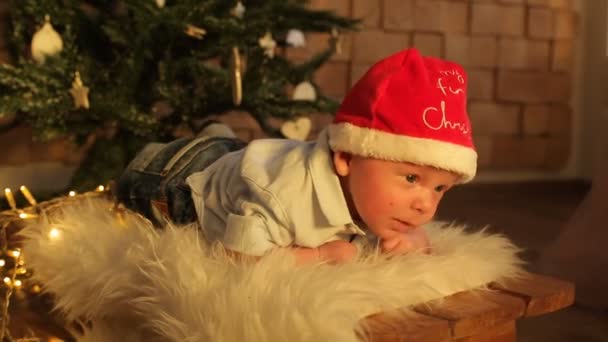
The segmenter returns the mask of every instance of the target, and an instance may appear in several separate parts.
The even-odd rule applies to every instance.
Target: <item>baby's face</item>
[[[358,216],[376,236],[382,239],[389,239],[394,236],[408,231],[428,222],[434,217],[437,207],[445,192],[455,185],[460,178],[457,174],[427,166],[422,166],[401,162],[395,162],[352,156],[348,163],[346,175],[337,168],[338,174],[343,176],[343,184],[347,186],[345,193]]]

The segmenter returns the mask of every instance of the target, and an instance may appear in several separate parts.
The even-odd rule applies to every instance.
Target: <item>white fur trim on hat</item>
[[[346,152],[360,156],[395,161],[409,162],[414,164],[431,166],[456,173],[462,175],[461,182],[466,183],[473,179],[476,173],[477,165],[477,152],[471,148],[443,141],[399,135],[356,126],[349,123],[339,123],[328,126],[329,144],[332,150]]]

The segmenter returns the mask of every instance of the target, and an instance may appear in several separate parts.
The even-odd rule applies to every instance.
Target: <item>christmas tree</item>
[[[340,17],[329,11],[310,10],[304,0],[127,0],[113,1],[91,0],[12,0],[10,6],[11,25],[9,41],[14,63],[0,65],[0,113],[16,114],[15,125],[25,122],[33,128],[36,139],[45,140],[66,136],[79,144],[93,142],[72,181],[77,189],[86,189],[115,178],[139,149],[149,141],[171,141],[185,130],[195,133],[206,118],[237,109],[250,113],[269,136],[281,136],[280,131],[268,122],[270,118],[290,119],[306,113],[335,111],[336,102],[320,94],[312,79],[313,73],[337,51],[341,32],[354,29],[357,20]],[[305,32],[332,32],[327,49],[298,64],[285,57],[285,51],[302,43]],[[287,90],[298,84],[308,91],[306,96],[291,96]]]

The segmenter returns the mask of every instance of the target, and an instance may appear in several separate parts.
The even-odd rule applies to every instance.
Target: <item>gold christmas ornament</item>
[[[246,10],[245,6],[243,5],[241,1],[238,1],[235,7],[230,11],[232,15],[240,19],[242,19]]]
[[[48,56],[52,56],[62,51],[63,47],[63,42],[61,36],[56,32],[51,24],[49,15],[45,15],[45,22],[39,30],[33,35],[31,43],[31,52],[34,60],[39,63],[44,63],[45,58]]]
[[[89,88],[83,85],[80,75],[76,70],[74,79],[72,83],[72,87],[70,90],[74,103],[75,109],[82,108],[89,109],[90,105],[88,96]]]
[[[184,32],[189,36],[194,38],[197,39],[202,40],[207,32],[205,29],[189,24],[187,24]]]
[[[241,66],[241,62],[240,55],[238,47],[232,47],[231,70],[232,96],[234,106],[239,106],[242,101],[242,87]]]
[[[314,101],[318,98],[317,97],[316,91],[314,87],[310,82],[306,81],[299,83],[295,88],[292,97],[293,100],[301,100]]]
[[[303,141],[307,138],[311,130],[312,124],[310,118],[306,117],[301,117],[294,120],[290,120],[283,123],[280,130],[283,135],[288,138],[291,139]]]
[[[260,47],[264,48],[264,53],[267,57],[272,58],[274,57],[276,42],[273,38],[271,33],[270,32],[266,32],[266,34],[258,40]]]

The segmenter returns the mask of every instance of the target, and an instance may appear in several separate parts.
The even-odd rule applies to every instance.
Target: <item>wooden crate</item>
[[[425,342],[453,341],[466,342],[507,342],[516,341],[516,320],[523,317],[538,316],[564,308],[574,303],[574,284],[547,276],[527,274],[520,279],[507,281],[501,284],[491,283],[488,290],[476,290],[457,293],[448,297],[415,306],[412,311],[405,312],[401,311],[380,313],[368,317],[362,322],[367,329],[369,341],[376,342],[404,342],[408,341]]]

